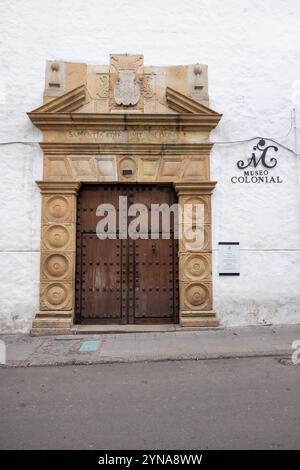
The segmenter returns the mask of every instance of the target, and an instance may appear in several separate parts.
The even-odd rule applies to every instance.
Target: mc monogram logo
[[[239,169],[245,169],[251,165],[255,168],[261,163],[263,167],[270,169],[275,167],[277,164],[277,159],[274,157],[270,158],[268,163],[266,159],[269,149],[273,149],[276,153],[278,151],[278,147],[271,145],[266,147],[266,143],[264,139],[262,139],[255,145],[252,150],[261,152],[261,156],[257,157],[254,151],[251,156],[247,162],[240,160],[236,163]]]

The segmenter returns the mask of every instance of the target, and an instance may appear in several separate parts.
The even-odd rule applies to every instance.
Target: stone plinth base
[[[215,313],[211,311],[206,311],[208,312],[195,313],[197,312],[185,312],[185,315],[181,314],[180,325],[183,327],[199,327],[197,328],[206,327],[217,327],[219,326],[219,322],[215,315]]]
[[[48,311],[49,312],[41,312],[37,313],[32,325],[31,335],[41,335],[56,334],[69,334],[72,323],[72,316],[71,312],[67,312],[59,311],[52,312]]]

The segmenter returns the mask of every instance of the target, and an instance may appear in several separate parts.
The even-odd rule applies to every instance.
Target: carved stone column
[[[40,308],[33,323],[32,334],[62,334],[69,333],[74,312],[74,299],[75,265],[76,247],[75,243],[76,233],[76,195],[80,186],[80,182],[55,182],[39,181],[37,183],[41,191],[42,197],[41,240],[40,269]]]
[[[197,183],[180,183],[175,185],[183,215],[182,222],[182,237],[179,241],[179,284],[180,306],[180,322],[181,326],[192,327],[217,327],[219,323],[213,310],[212,296],[211,225],[211,195],[216,183],[212,181],[204,181]],[[188,212],[188,218],[184,214],[186,204],[193,205],[188,207],[195,207],[196,204],[202,205],[204,209],[204,216],[203,220],[198,220],[194,212]],[[191,233],[196,230],[203,235],[198,243],[189,243]],[[186,229],[188,224],[191,229]]]

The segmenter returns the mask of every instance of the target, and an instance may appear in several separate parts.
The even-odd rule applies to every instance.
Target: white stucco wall
[[[0,5],[1,38],[0,43],[0,141],[38,141],[42,136],[31,124],[25,113],[41,104],[44,85],[45,61],[50,59],[94,63],[107,63],[110,52],[144,53],[146,64],[159,65],[205,63],[209,68],[209,91],[211,107],[224,115],[220,125],[212,134],[212,141],[242,140],[256,136],[271,137],[292,149],[295,145],[293,131],[286,137],[291,125],[291,110],[295,107],[300,127],[300,38],[299,33],[300,9],[299,0],[229,0],[225,1],[215,0],[143,0],[86,1],[82,0],[1,0]],[[254,142],[238,144],[215,145],[212,155],[212,178],[218,180],[213,202],[214,295],[215,307],[222,324],[228,325],[262,323],[300,323],[300,218],[299,189],[295,154],[279,148],[277,171],[285,181],[281,185],[263,184],[235,185],[230,182],[231,174],[237,174],[236,161],[250,155]],[[38,146],[0,145],[0,221],[0,331],[27,331],[38,306],[39,241],[40,195],[34,181],[42,178],[42,155]],[[218,277],[218,241],[239,241],[241,248],[241,277]]]

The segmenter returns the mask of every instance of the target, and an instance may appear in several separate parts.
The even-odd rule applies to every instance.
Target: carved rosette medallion
[[[65,278],[70,277],[70,266],[71,266],[69,257],[65,254],[59,253],[52,254],[46,255],[42,265],[42,273],[44,278],[49,279],[53,278],[54,279],[61,279]]]
[[[57,283],[50,283],[52,284],[47,284],[40,286],[42,287],[41,292],[41,310],[61,310],[66,309],[66,310],[71,308],[71,287],[69,284]]]
[[[42,239],[43,243],[43,247],[47,250],[71,250],[72,248],[71,225],[69,224],[60,225],[56,224],[53,224],[43,227]]]
[[[192,282],[194,283],[184,283],[182,291],[182,298],[181,302],[183,309],[192,311],[211,310],[211,292],[210,294],[211,286],[206,283]]]
[[[45,198],[46,206],[46,211],[45,213],[48,219],[55,220],[63,220],[67,217],[70,210],[70,198],[63,196],[59,195],[55,195],[48,198]]]
[[[187,280],[196,281],[200,279],[207,278],[211,275],[211,268],[209,255],[201,254],[193,254],[183,257],[182,264],[182,279]]]

